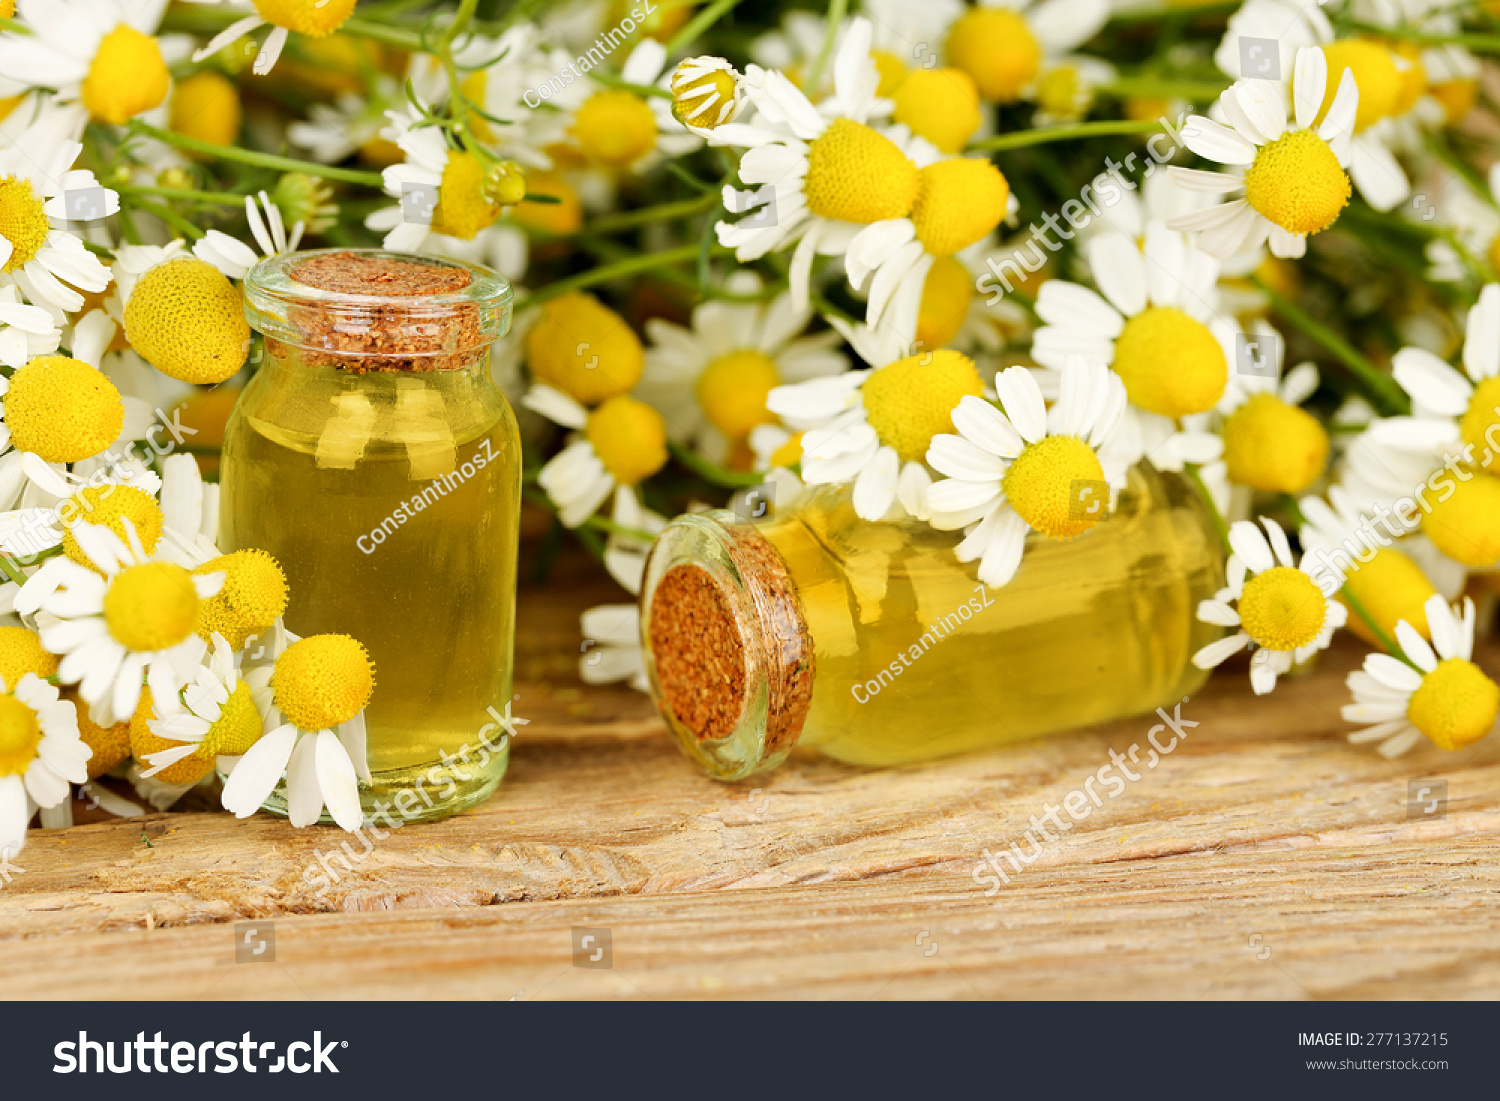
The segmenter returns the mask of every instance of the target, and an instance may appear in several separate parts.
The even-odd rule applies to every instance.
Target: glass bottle
[[[346,633],[365,644],[375,665],[376,688],[365,714],[370,783],[360,782],[366,812],[392,806],[407,820],[442,817],[478,803],[494,791],[505,771],[509,748],[499,721],[510,704],[522,459],[515,416],[490,374],[490,345],[508,330],[513,293],[505,280],[480,267],[369,250],[331,250],[279,256],[258,264],[245,279],[246,313],[263,346],[252,360],[260,363],[227,424],[222,463],[219,535],[222,550],[260,547],[279,559],[292,593],[285,624],[293,634]],[[284,793],[278,787],[266,807],[284,811]]]
[[[659,537],[648,560],[641,597],[642,646],[653,697],[682,749],[718,780],[735,780],[774,767],[798,744],[859,765],[899,765],[1144,713],[1194,692],[1207,677],[1189,659],[1221,631],[1196,619],[1196,605],[1223,585],[1224,558],[1211,520],[1195,491],[1183,477],[1135,467],[1110,519],[1076,541],[1058,542],[1030,535],[1020,568],[1008,586],[989,590],[953,553],[961,533],[940,532],[919,521],[871,524],[856,518],[847,487],[811,489],[791,507],[753,524],[725,510],[679,516]]]

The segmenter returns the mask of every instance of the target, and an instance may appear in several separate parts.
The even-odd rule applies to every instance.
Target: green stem
[[[7,18],[0,18],[0,31],[7,31],[23,35],[30,35],[33,33],[30,27],[13,19]]]
[[[124,184],[115,186],[114,190],[123,195],[144,195],[167,199],[238,207],[243,208],[246,196],[229,192],[209,191]]]
[[[183,217],[162,204],[139,198],[134,198],[130,205],[141,212],[155,217],[176,229],[178,233],[193,241],[199,240],[204,236],[204,232],[188,219]]]
[[[835,38],[847,12],[847,0],[830,0],[826,17],[826,31],[818,53],[808,73],[805,87],[809,94],[815,93],[823,72],[831,56]]]
[[[1154,23],[1170,17],[1190,17],[1228,14],[1237,10],[1241,5],[1240,0],[1224,0],[1224,2],[1214,2],[1198,5],[1132,9],[1111,14],[1110,22],[1122,24]]]
[[[342,32],[361,37],[408,52],[422,52],[424,48],[421,33],[387,25],[365,18],[355,16],[348,19],[341,28]]]
[[[744,488],[760,485],[765,482],[765,475],[761,473],[747,473],[728,470],[698,455],[684,445],[671,441],[669,448],[672,454],[677,460],[714,485],[726,488]]]
[[[472,20],[479,0],[460,0],[460,4],[454,19],[441,37],[441,46],[445,49],[461,34],[466,30]]]
[[[1392,377],[1379,370],[1372,362],[1335,332],[1312,317],[1257,276],[1253,275],[1249,279],[1270,301],[1278,314],[1337,358],[1365,385],[1371,398],[1389,415],[1404,413],[1409,409],[1409,399]]]
[[[0,555],[0,572],[4,573],[7,578],[18,585],[24,585],[27,579],[16,563],[8,556]]]
[[[695,260],[698,254],[698,246],[694,244],[660,252],[637,256],[597,268],[553,283],[533,293],[518,304],[517,309],[533,307],[566,293],[658,267]]]
[[[665,47],[666,55],[670,57],[684,50],[723,15],[736,6],[739,0],[716,0],[696,15],[669,40]]]
[[[378,188],[385,186],[381,174],[346,169],[235,147],[225,146],[154,127],[137,119],[130,122],[130,131],[141,133],[182,149],[219,159],[268,168],[282,172],[296,172],[312,176]]]
[[[612,89],[627,91],[643,99],[650,98],[673,98],[673,94],[670,90],[652,85],[642,85],[629,82],[613,74],[597,69],[591,69],[588,74],[595,82]]]
[[[1398,644],[1378,624],[1360,599],[1354,594],[1350,584],[1346,582],[1339,592],[1339,597],[1364,623],[1385,651],[1390,655],[1397,658],[1419,672],[1422,672],[1404,653]]]
[[[1158,79],[1147,76],[1123,76],[1107,84],[1101,85],[1095,90],[1101,95],[1117,98],[1180,98],[1195,103],[1207,102],[1216,98],[1229,85],[1230,81],[1205,81]]]
[[[584,522],[582,526],[598,530],[610,535],[618,536],[649,545],[654,542],[656,537],[654,533],[642,529],[620,524],[602,515],[597,515]]]
[[[717,206],[720,200],[720,194],[717,188],[697,198],[676,201],[612,215],[606,215],[596,219],[584,227],[586,232],[606,234],[657,222],[673,220],[706,212]]]
[[[1233,552],[1229,542],[1229,531],[1225,521],[1201,477],[1198,467],[1193,464],[1184,464],[1184,473],[1197,490],[1206,509],[1209,513],[1226,555]]]
[[[1147,134],[1161,130],[1160,122],[1143,120],[1100,120],[1069,125],[1017,131],[973,142],[967,149],[972,152],[981,151],[991,152],[1010,150],[1029,146],[1090,137]]]
[[[1445,34],[1429,33],[1396,26],[1390,27],[1355,21],[1351,25],[1355,29],[1384,37],[1402,39],[1424,45],[1457,45],[1493,53],[1500,53],[1500,34]]]

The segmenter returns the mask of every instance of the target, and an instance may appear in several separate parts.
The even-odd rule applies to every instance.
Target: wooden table
[[[1005,849],[1039,813],[1148,731],[1141,719],[1000,751],[893,771],[863,771],[806,754],[756,781],[726,786],[701,777],[668,741],[646,698],[627,689],[585,689],[577,679],[579,611],[623,596],[581,564],[565,559],[548,587],[523,591],[517,712],[532,719],[517,741],[508,780],[489,804],[449,821],[397,830],[321,896],[302,871],[345,836],[331,829],[295,830],[265,815],[242,823],[222,812],[177,812],[33,833],[17,862],[25,869],[0,889],[0,995],[13,998],[851,998],[1476,998],[1500,995],[1500,738],[1450,756],[1426,747],[1393,764],[1345,742],[1343,675],[1363,657],[1358,645],[1336,647],[1316,674],[1284,681],[1271,699],[1254,700],[1242,667],[1220,675],[1182,711],[1201,724],[1168,759],[1063,837],[990,898],[972,876],[983,849]],[[274,919],[275,963],[235,965],[233,922]],[[609,930],[612,967],[574,966],[574,929]],[[1408,781],[1446,780],[1447,812],[1409,817]]]

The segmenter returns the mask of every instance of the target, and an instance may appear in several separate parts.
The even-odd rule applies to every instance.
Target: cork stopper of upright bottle
[[[781,555],[757,528],[727,513],[708,513],[680,519],[673,525],[713,526],[713,555],[678,554],[671,527],[653,550],[653,560],[662,554],[669,560],[648,565],[643,625],[651,684],[659,709],[694,756],[711,758],[717,745],[757,741],[747,772],[780,759],[796,744],[808,713],[816,670],[814,647],[800,599]]]

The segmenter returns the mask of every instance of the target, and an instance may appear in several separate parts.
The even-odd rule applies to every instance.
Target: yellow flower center
[[[895,91],[893,120],[908,126],[912,132],[928,140],[944,153],[955,154],[961,150],[981,124],[978,91],[972,78],[960,68],[919,68],[912,71]]]
[[[1227,419],[1223,429],[1224,455],[1230,481],[1266,492],[1297,493],[1308,487],[1322,472],[1329,452],[1329,437],[1318,419],[1299,407],[1288,404],[1274,394],[1262,392],[1253,396]]]
[[[875,370],[863,385],[862,392],[868,423],[873,427],[882,443],[895,449],[902,461],[917,461],[923,459],[935,434],[954,432],[951,414],[963,397],[982,395],[983,385],[977,369],[970,358],[955,351],[940,349],[907,357]]]
[[[197,756],[213,761],[220,755],[240,756],[259,740],[263,729],[262,719],[254,704],[249,686],[243,681],[239,681],[221,708],[220,718],[212,724],[199,746]]]
[[[1104,477],[1097,455],[1085,441],[1072,436],[1049,436],[1026,447],[1005,473],[1002,484],[1007,500],[1029,527],[1054,539],[1069,539],[1087,532],[1104,518],[1100,515],[1089,515],[1079,505],[1080,495],[1076,487],[1079,482],[1103,483]]]
[[[1311,644],[1323,629],[1328,613],[1328,602],[1317,586],[1307,574],[1296,568],[1277,566],[1247,579],[1238,606],[1243,629],[1262,648],[1278,651],[1291,651]]]
[[[620,395],[607,400],[589,415],[584,432],[606,470],[622,485],[634,485],[660,470],[668,459],[665,426],[660,414],[650,405],[625,395]]]
[[[1500,711],[1500,687],[1471,662],[1460,658],[1450,658],[1439,663],[1433,672],[1425,676],[1421,685],[1411,696],[1406,716],[1419,730],[1441,748],[1452,751],[1473,743],[1490,732]]]
[[[124,311],[124,326],[129,343],[147,362],[172,378],[196,384],[217,384],[237,373],[249,354],[250,330],[244,315],[241,291],[213,266],[195,258],[180,258],[163,263],[143,274],[135,285]]]
[[[486,108],[489,69],[478,69],[464,76],[460,82],[460,93],[468,100],[482,109]],[[467,125],[476,139],[488,145],[498,144],[497,135],[487,119],[477,112],[472,111],[467,114]]]
[[[642,99],[630,92],[622,90],[603,90],[592,95],[578,111],[571,132],[583,153],[594,162],[615,168],[626,167],[643,157],[656,146],[657,124],[651,109]]]
[[[1421,529],[1443,553],[1471,568],[1488,568],[1500,561],[1500,477],[1478,472],[1467,481],[1452,478],[1455,490],[1446,501],[1440,501],[1441,493],[1427,495],[1433,508],[1422,517]]]
[[[124,422],[124,405],[118,390],[99,370],[63,355],[40,356],[12,375],[9,391],[3,397],[4,418],[17,450],[32,452],[48,462],[76,462],[99,454],[118,438]]]
[[[183,743],[162,738],[150,730],[148,723],[156,717],[149,688],[143,688],[140,702],[129,722],[130,750],[137,760],[144,762],[149,754],[180,747]],[[194,784],[214,769],[213,758],[203,757],[195,751],[155,774],[152,778],[166,784],[177,785]]]
[[[746,349],[729,353],[710,362],[697,380],[696,393],[707,417],[716,429],[732,441],[745,437],[757,425],[775,422],[776,418],[766,408],[767,394],[781,382],[775,361],[760,351]]]
[[[106,484],[97,486],[87,486],[58,506],[58,517],[64,528],[62,547],[69,559],[91,569],[98,569],[83,552],[76,540],[75,527],[80,522],[104,526],[128,543],[124,521],[127,517],[141,542],[143,549],[149,554],[155,550],[163,529],[164,513],[152,495],[136,487]]]
[[[717,67],[706,73],[700,73],[695,79],[684,75],[684,66],[692,65],[696,69],[703,59],[689,59],[677,68],[671,80],[673,96],[673,114],[682,124],[711,129],[720,125],[722,111],[735,100],[736,82],[734,73]]]
[[[433,228],[439,232],[463,240],[471,240],[482,230],[491,226],[501,213],[501,207],[490,202],[484,195],[485,168],[472,153],[450,149],[439,192],[439,201],[433,221]]]
[[[0,176],[0,235],[10,242],[14,251],[1,270],[9,272],[19,268],[34,257],[44,244],[50,230],[49,221],[44,212],[42,200],[35,196],[28,179]]]
[[[890,98],[906,77],[910,71],[904,61],[896,55],[888,51],[873,48],[870,55],[876,66],[879,80],[876,95],[882,98]]]
[[[354,11],[356,0],[252,0],[257,11],[268,22],[310,37],[323,37],[338,29]]]
[[[994,230],[1006,214],[1009,190],[1005,177],[986,159],[952,158],[937,162],[920,170],[911,215],[916,235],[929,253],[935,256],[951,255],[982,239]]]
[[[1221,399],[1228,379],[1228,363],[1222,348],[1208,327],[1177,308],[1151,306],[1127,321],[1115,343],[1114,370],[1121,376],[1132,404],[1165,417],[1175,418],[1208,411]]]
[[[242,116],[241,104],[235,85],[219,73],[204,70],[179,82],[173,95],[169,125],[174,132],[220,145],[233,145],[238,135]]]
[[[1354,564],[1345,581],[1356,598],[1388,637],[1394,635],[1396,623],[1403,619],[1425,637],[1430,637],[1424,604],[1436,591],[1421,569],[1403,552],[1392,547],[1379,548],[1368,562]],[[1359,615],[1350,615],[1347,624],[1350,630],[1366,642],[1378,644],[1377,638]]]
[[[544,305],[540,317],[526,334],[527,359],[535,378],[566,393],[585,405],[593,405],[631,390],[642,375],[644,350],[634,332],[620,316],[589,295],[574,292],[559,297]]]
[[[332,728],[352,719],[366,708],[374,688],[374,668],[364,647],[349,635],[327,634],[307,637],[291,645],[277,660],[271,681],[275,706],[299,729],[313,731]]]
[[[0,697],[0,776],[23,775],[35,757],[42,735],[36,712],[9,693],[2,693]]]
[[[836,118],[810,146],[804,188],[808,209],[817,216],[863,224],[902,217],[910,212],[918,188],[916,167],[890,139],[870,127],[846,118]]]
[[[288,586],[284,572],[274,557],[260,549],[246,549],[217,557],[191,571],[196,575],[206,575],[223,571],[226,578],[218,594],[200,602],[195,630],[207,642],[214,631],[223,636],[233,650],[241,649],[249,635],[257,634],[272,626],[285,610],[288,602]]]
[[[0,0],[0,18],[4,18],[9,19],[14,17],[16,0]]]
[[[1403,78],[1390,51],[1381,44],[1365,39],[1347,39],[1335,42],[1322,48],[1327,62],[1327,84],[1316,122],[1321,124],[1335,98],[1344,70],[1352,71],[1359,92],[1354,128],[1356,133],[1362,132],[1375,122],[1392,114],[1403,92]]]
[[[939,348],[951,342],[962,327],[974,297],[974,278],[964,266],[950,256],[936,257],[925,280],[917,323],[916,341],[921,348]]]
[[[1291,130],[1280,138],[1261,147],[1245,176],[1245,194],[1250,206],[1268,220],[1292,234],[1311,234],[1326,228],[1336,220],[1352,194],[1350,181],[1329,145],[1312,130]]]
[[[199,603],[190,573],[181,566],[165,562],[149,562],[125,568],[110,584],[104,599],[104,618],[112,636],[131,652],[146,653],[170,649],[190,636]]]
[[[1485,435],[1500,424],[1500,377],[1491,377],[1481,381],[1476,385],[1469,407],[1461,419],[1460,426],[1463,440],[1479,450],[1487,446]]]
[[[1478,79],[1461,79],[1434,84],[1429,89],[1431,93],[1444,107],[1447,123],[1454,124],[1466,117],[1476,104],[1479,90]]]
[[[1085,90],[1077,67],[1073,65],[1057,65],[1042,77],[1037,92],[1037,102],[1040,109],[1057,116],[1075,115],[1085,101]],[[1158,118],[1159,114],[1148,118]]]
[[[56,673],[59,661],[57,656],[49,653],[42,648],[39,636],[36,632],[20,626],[0,626],[0,675],[6,690],[13,691],[21,678],[27,673],[33,673],[44,678]]]
[[[1392,48],[1395,58],[1406,66],[1399,70],[1400,88],[1391,112],[1392,116],[1399,117],[1412,109],[1427,89],[1426,71],[1421,58],[1422,47],[1418,43],[1408,41],[1395,44]]]
[[[1006,8],[977,7],[970,9],[953,24],[947,40],[947,52],[950,63],[970,74],[984,98],[1010,104],[1018,99],[1023,89],[1034,81],[1040,69],[1042,54],[1041,46],[1022,15]]]
[[[95,119],[116,125],[122,125],[134,117],[158,106],[165,101],[170,87],[170,75],[155,38],[121,23],[104,37],[81,85],[81,100]]]
[[[582,226],[582,208],[578,195],[571,185],[558,173],[532,171],[527,178],[528,190],[531,194],[552,196],[560,200],[555,203],[522,202],[512,210],[512,217],[524,226],[555,236],[566,236],[577,232]]]
[[[92,750],[87,765],[87,773],[90,780],[96,779],[112,771],[131,755],[130,730],[130,721],[126,720],[109,727],[102,727],[89,718],[87,705],[76,694],[76,690],[70,689],[64,691],[64,697],[74,704],[81,740]]]
[[[802,447],[803,433],[799,432],[792,435],[778,448],[769,457],[769,467],[790,467],[800,463],[802,456]]]

